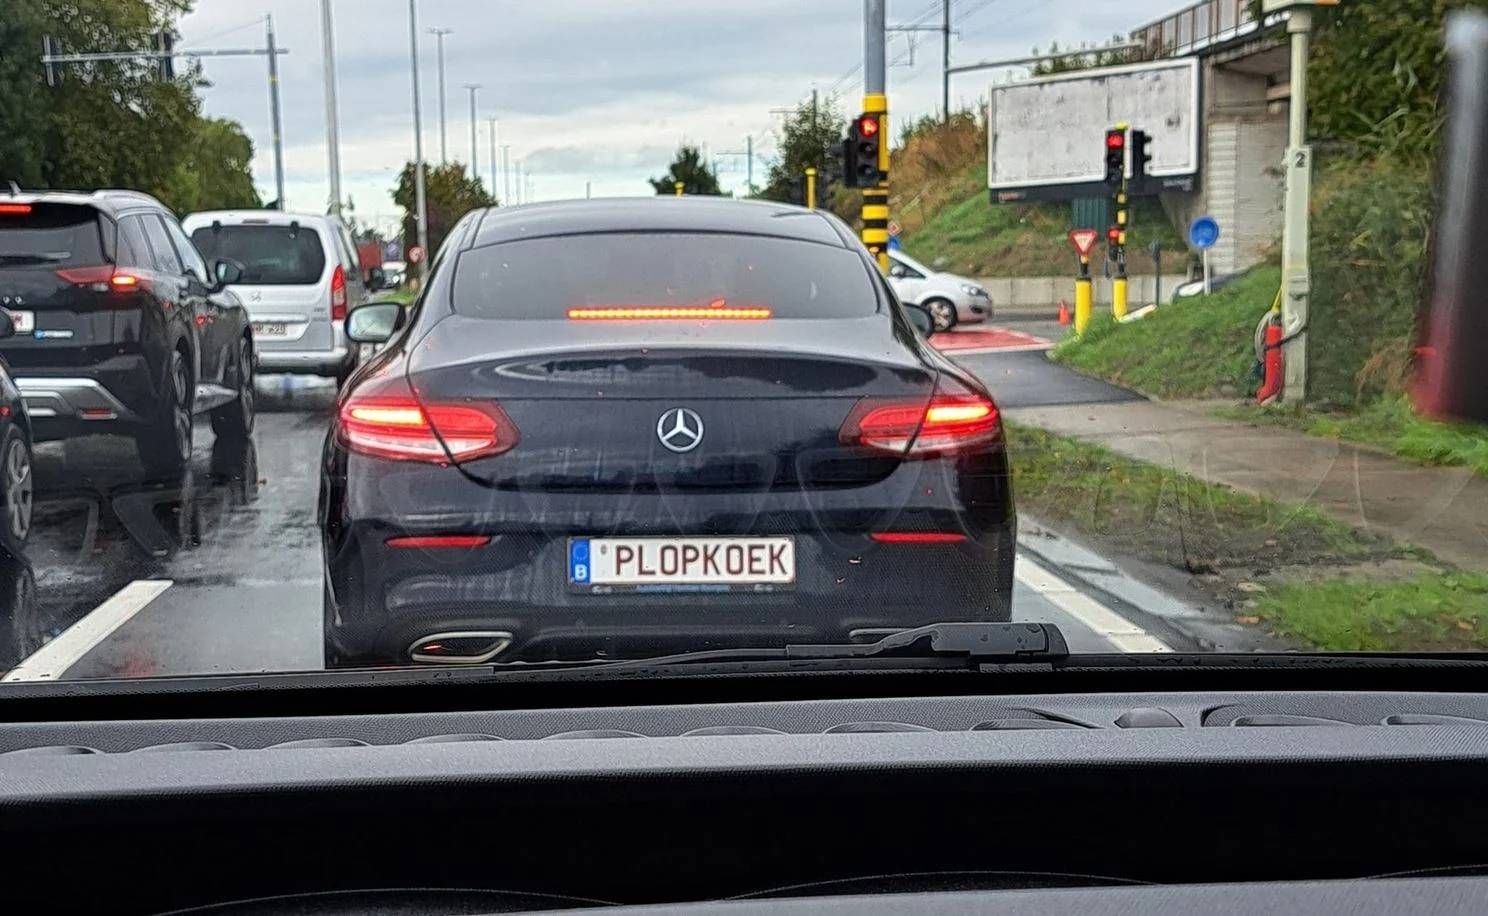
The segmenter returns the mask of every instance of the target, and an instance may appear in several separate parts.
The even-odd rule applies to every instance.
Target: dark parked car
[[[894,631],[938,621],[1010,619],[1015,521],[999,410],[979,380],[930,349],[850,229],[834,217],[793,207],[750,202],[671,198],[575,202],[474,212],[456,226],[434,262],[429,286],[412,312],[388,302],[352,310],[346,325],[352,340],[389,345],[355,374],[342,394],[325,448],[320,506],[324,553],[326,658],[329,665],[642,657],[689,649],[873,640]]]
[[[122,433],[134,437],[147,475],[174,474],[190,459],[194,415],[208,411],[217,436],[245,441],[253,426],[254,341],[245,310],[235,295],[222,288],[239,277],[239,266],[220,260],[210,270],[169,211],[155,199],[137,192],[106,190],[88,194],[64,192],[20,193],[0,197],[0,303],[15,324],[15,335],[0,342],[0,351],[10,363],[39,442],[95,433]]]

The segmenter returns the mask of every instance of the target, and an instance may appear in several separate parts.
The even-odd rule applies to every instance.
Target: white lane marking
[[[1070,615],[1123,652],[1169,652],[1173,649],[1162,640],[1059,578],[1024,553],[1018,553],[1015,562],[1015,577],[1042,597]]]
[[[135,580],[121,589],[58,636],[11,669],[0,681],[9,682],[54,680],[59,678],[75,663],[173,585],[173,580]]]

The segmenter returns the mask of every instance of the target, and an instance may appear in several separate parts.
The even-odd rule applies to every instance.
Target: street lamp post
[[[416,223],[418,243],[425,256],[418,266],[421,279],[427,277],[427,264],[429,260],[427,212],[420,101],[420,81],[419,74],[417,0],[409,0],[412,92],[412,107],[414,126],[415,160],[414,164]]]
[[[467,83],[462,86],[469,92],[470,112],[470,174],[472,178],[478,177],[478,138],[477,95],[478,90],[482,88],[482,84]]]
[[[439,104],[440,138],[440,153],[441,163],[447,163],[446,97],[444,37],[452,33],[453,29],[437,28],[429,28],[429,33],[436,37],[437,81]]]
[[[333,214],[340,215],[343,201],[339,152],[339,122],[334,37],[331,0],[321,0],[324,68],[324,85],[330,193],[330,209]]]

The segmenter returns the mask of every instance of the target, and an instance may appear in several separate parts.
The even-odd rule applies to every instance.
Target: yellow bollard
[[[1092,308],[1092,280],[1088,277],[1081,277],[1076,280],[1075,295],[1075,307],[1074,326],[1076,334],[1082,334],[1090,321]]]
[[[675,196],[682,197],[684,193],[685,183],[681,181],[674,182]]]
[[[812,210],[816,209],[816,185],[817,169],[808,167],[805,171],[806,195],[806,204],[807,208]]]
[[[1112,308],[1114,317],[1118,320],[1125,318],[1128,312],[1128,279],[1123,276],[1118,276],[1113,281],[1113,289]]]

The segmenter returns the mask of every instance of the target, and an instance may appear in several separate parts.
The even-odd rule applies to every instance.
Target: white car
[[[348,343],[343,325],[347,312],[369,298],[350,234],[339,218],[333,216],[253,210],[200,212],[188,215],[181,224],[208,262],[226,258],[242,265],[242,279],[231,286],[245,305],[253,326],[259,368],[265,372],[308,374],[335,378],[339,386],[358,364],[358,349]]]
[[[934,321],[936,330],[944,331],[959,323],[983,322],[992,316],[992,304],[988,292],[974,281],[954,274],[935,271],[898,250],[888,252],[890,267],[888,281],[901,301],[920,305],[928,311]]]

